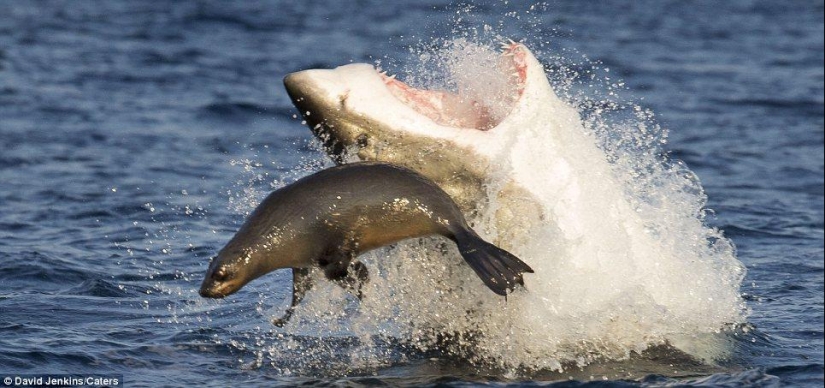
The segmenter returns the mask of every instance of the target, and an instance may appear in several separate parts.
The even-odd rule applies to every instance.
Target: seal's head
[[[202,283],[199,293],[202,297],[213,298],[221,298],[236,292],[252,279],[245,275],[246,271],[242,264],[248,260],[249,252],[239,252],[232,254],[226,254],[223,250],[218,256],[214,257],[211,261],[205,277]]]
[[[231,244],[222,250],[211,261],[205,277],[202,283],[199,293],[202,297],[213,298],[221,298],[236,292],[249,282],[271,271],[271,268],[262,268],[272,260],[266,260],[270,253],[250,246],[235,248]]]
[[[207,271],[199,292],[202,297],[221,298],[236,292],[249,282],[272,271],[279,269],[305,267],[311,264],[311,260],[319,255],[315,238],[319,237],[307,223],[313,222],[308,218],[295,218],[297,208],[293,201],[282,200],[283,190],[278,190],[269,195],[251,215],[240,229],[227,244],[212,260]],[[311,196],[311,193],[299,193],[303,196]]]

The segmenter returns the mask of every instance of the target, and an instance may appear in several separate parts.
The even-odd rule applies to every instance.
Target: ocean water
[[[646,385],[822,386],[823,370],[823,2],[555,2],[527,4],[512,2],[274,2],[40,2],[0,2],[0,309],[0,375],[51,373],[117,374],[129,385],[297,385],[375,386],[392,385]],[[622,342],[616,327],[593,347],[592,325],[543,327],[538,334],[571,340],[579,333],[583,344],[531,358],[519,351],[468,338],[450,339],[447,344],[417,341],[401,322],[368,320],[363,317],[411,316],[368,301],[360,305],[335,287],[308,297],[308,308],[295,323],[279,330],[268,323],[286,307],[290,278],[283,270],[259,279],[225,301],[204,301],[196,293],[210,257],[228,241],[245,216],[270,189],[330,164],[291,104],[280,81],[286,73],[308,68],[330,68],[350,62],[369,62],[425,82],[439,73],[420,74],[428,53],[456,40],[497,35],[524,42],[538,54],[561,98],[576,107],[613,165],[662,153],[691,184],[687,198],[705,210],[704,223],[736,248],[729,254],[747,270],[736,291],[745,308],[730,325],[711,332],[681,332],[682,345],[661,331],[671,326],[637,324],[653,316],[645,309],[590,315],[590,322],[614,319],[617,327],[650,327],[649,343]],[[425,240],[399,245],[381,254],[401,259],[432,248],[439,241]],[[652,128],[649,136],[633,137],[640,122]],[[399,296],[398,309],[418,306]],[[529,362],[509,363],[508,351]],[[387,267],[383,275],[391,280],[399,267]],[[699,311],[688,321],[707,322]],[[527,344],[523,336],[508,343]]]

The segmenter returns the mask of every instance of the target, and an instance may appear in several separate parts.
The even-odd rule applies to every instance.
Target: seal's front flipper
[[[295,308],[302,300],[308,290],[312,288],[312,279],[310,275],[311,269],[307,268],[292,268],[293,280],[293,284],[292,299],[290,307],[289,307],[281,318],[273,319],[272,323],[276,326],[283,327],[288,321],[293,313]]]
[[[369,280],[369,272],[366,266],[359,261],[353,261],[348,268],[346,276],[338,281],[339,285],[351,292],[360,300],[363,298],[362,288]]]
[[[327,272],[327,277],[332,281],[353,294],[360,300],[363,296],[362,290],[363,284],[369,281],[369,273],[367,267],[359,261],[353,261],[347,266],[334,272]]]
[[[326,253],[319,261],[320,266],[322,267],[327,278],[353,294],[360,300],[363,296],[362,287],[369,279],[369,273],[367,267],[362,263],[354,259],[357,255],[357,240],[349,237],[344,245],[328,249]]]
[[[514,255],[480,238],[474,231],[468,229],[456,234],[455,238],[460,252],[465,260],[488,287],[497,294],[505,296],[514,290],[516,285],[524,285],[522,274],[526,272],[531,273],[535,272],[529,266]]]

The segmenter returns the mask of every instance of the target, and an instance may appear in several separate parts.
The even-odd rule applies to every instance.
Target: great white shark
[[[323,141],[328,154],[339,164],[354,160],[383,161],[407,167],[432,179],[457,202],[469,220],[477,219],[496,244],[516,254],[537,271],[530,279],[521,322],[533,332],[555,333],[579,344],[582,338],[621,338],[635,345],[659,337],[701,359],[713,359],[716,351],[724,347],[692,341],[696,333],[716,333],[719,328],[742,320],[743,303],[738,291],[745,268],[735,258],[734,249],[718,232],[703,225],[696,183],[671,172],[651,173],[657,182],[636,184],[636,180],[651,179],[613,165],[574,107],[557,96],[540,62],[523,43],[506,42],[495,66],[498,96],[420,89],[411,86],[367,64],[351,64],[328,70],[306,70],[287,75],[284,80],[287,92],[316,137]],[[542,342],[529,337],[520,345],[542,355]],[[633,311],[632,319],[619,319],[605,311]],[[634,197],[635,190],[650,190],[650,203]],[[591,334],[581,334],[582,322],[587,322]],[[640,315],[653,319],[642,321],[635,319]]]
[[[558,98],[545,75],[544,68],[529,49],[521,43],[505,43],[497,67],[504,84],[500,91],[509,95],[496,99],[475,99],[446,91],[417,89],[367,64],[350,64],[331,69],[311,69],[288,74],[284,80],[288,94],[315,135],[324,143],[327,153],[338,163],[344,162],[348,158],[389,162],[415,170],[433,180],[455,199],[466,214],[476,214],[487,205],[489,196],[497,196],[495,216],[500,241],[511,241],[503,245],[513,245],[512,236],[506,236],[512,225],[519,224],[522,228],[542,219],[545,215],[537,200],[547,188],[520,174],[531,171],[531,159],[520,152],[527,153],[535,130],[560,132],[567,123],[580,122],[577,111]],[[490,187],[490,174],[509,174],[509,178],[497,187]],[[550,120],[541,113],[549,109],[556,112]],[[556,167],[562,175],[568,167],[563,162]]]

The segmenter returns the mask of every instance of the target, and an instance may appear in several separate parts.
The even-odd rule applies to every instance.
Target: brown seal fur
[[[276,269],[293,267],[293,308],[309,287],[309,268],[320,267],[328,278],[354,291],[360,298],[360,284],[369,278],[366,266],[354,259],[361,253],[405,239],[438,234],[455,241],[463,257],[488,287],[497,294],[504,295],[523,283],[522,272],[533,272],[531,268],[515,256],[483,240],[469,227],[456,203],[436,184],[412,170],[380,162],[362,162],[333,167],[308,176],[273,192],[258,206],[231,240],[211,262],[200,290],[202,297],[219,298],[234,293],[250,281]]]

